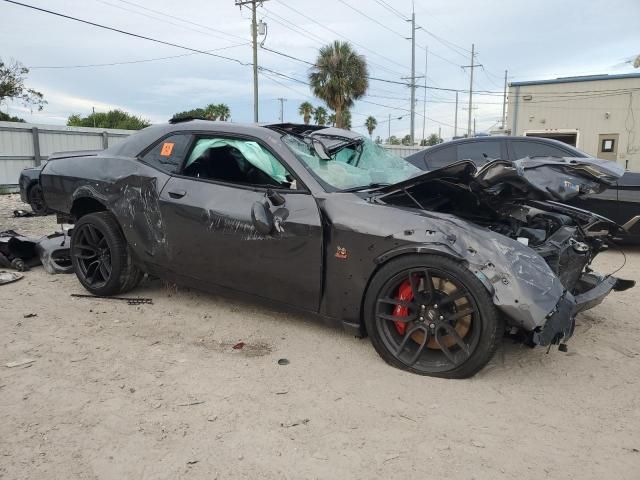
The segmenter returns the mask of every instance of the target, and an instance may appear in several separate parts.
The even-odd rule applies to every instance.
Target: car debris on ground
[[[23,275],[19,273],[13,272],[0,271],[0,285],[2,285],[14,282],[19,280],[23,278]]]
[[[49,274],[65,273],[72,273],[73,269],[71,259],[68,233],[64,231],[38,238],[24,236],[13,230],[0,231],[0,268],[11,268],[23,272],[41,264]]]
[[[73,293],[75,294],[70,294],[71,297],[78,298],[88,298],[106,300],[113,300],[126,301],[128,305],[153,304],[153,298],[131,297],[112,297],[102,296],[87,294],[77,294]]]

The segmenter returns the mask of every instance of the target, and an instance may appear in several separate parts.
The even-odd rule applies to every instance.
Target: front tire
[[[128,245],[114,216],[109,212],[102,211],[85,215],[75,224],[71,240],[71,256],[74,270],[79,281],[91,294],[102,296],[109,296],[127,292],[135,287],[140,281],[143,274],[134,264]]]
[[[393,366],[419,374],[447,378],[466,378],[472,376],[485,366],[496,351],[504,332],[503,322],[485,288],[475,275],[462,265],[450,259],[435,255],[407,255],[391,261],[385,265],[377,272],[372,280],[365,299],[364,319],[367,331],[376,350],[386,362]]]

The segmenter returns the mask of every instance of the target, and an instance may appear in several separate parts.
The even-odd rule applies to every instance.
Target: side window
[[[545,144],[540,142],[519,140],[517,141],[512,141],[512,145],[514,154],[514,160],[526,157],[559,157],[574,156],[555,146]]]
[[[431,152],[427,151],[425,157],[426,164],[428,169],[431,170],[441,168],[446,166],[457,161],[457,145],[453,145],[453,146],[438,148]]]
[[[144,162],[168,174],[172,174],[177,172],[184,157],[192,136],[188,134],[176,134],[166,138],[141,157]]]
[[[182,174],[189,177],[235,184],[294,189],[296,188],[295,181],[282,164],[270,152],[255,141],[220,137],[200,137],[196,141],[194,146],[186,161]]]
[[[502,158],[501,151],[501,146],[499,141],[479,141],[475,142],[469,142],[458,144],[458,160],[472,160],[477,166],[481,166],[490,161]]]

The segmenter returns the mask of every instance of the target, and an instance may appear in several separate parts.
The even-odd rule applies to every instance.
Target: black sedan
[[[501,136],[481,136],[470,138],[458,139],[440,144],[409,156],[407,160],[422,170],[433,170],[461,160],[471,160],[479,167],[493,159],[515,160],[527,157],[566,157],[589,158],[590,156],[570,145],[556,140],[535,137]],[[601,192],[579,196],[567,202],[571,205],[594,212],[611,219],[625,228],[618,233],[617,238],[627,242],[640,243],[640,173],[627,171],[611,187]]]
[[[135,288],[144,272],[196,288],[248,295],[316,314],[371,338],[374,347],[389,364],[417,373],[452,378],[470,377],[489,361],[506,329],[519,331],[530,345],[557,345],[572,336],[575,314],[600,303],[610,291],[628,289],[634,282],[597,274],[587,267],[616,228],[608,219],[551,201],[557,195],[567,198],[608,188],[622,173],[620,168],[593,159],[571,163],[552,158],[524,161],[516,168],[509,162],[493,162],[479,170],[468,160],[427,174],[357,134],[339,129],[287,124],[262,126],[200,121],[189,121],[149,127],[107,150],[78,157],[59,156],[45,165],[39,178],[46,202],[62,221],[75,223],[71,241],[71,253],[77,278],[88,291],[97,295],[116,295]]]

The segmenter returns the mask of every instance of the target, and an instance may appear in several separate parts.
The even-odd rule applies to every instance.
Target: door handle
[[[175,199],[179,199],[185,196],[187,192],[183,190],[176,190],[174,191],[169,191],[168,193],[171,198]]]

